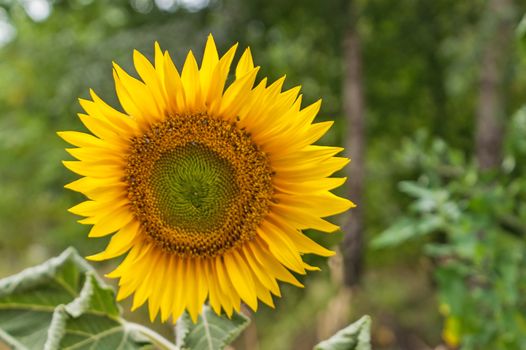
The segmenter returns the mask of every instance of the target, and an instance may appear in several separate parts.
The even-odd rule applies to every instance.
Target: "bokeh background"
[[[303,290],[285,285],[275,311],[264,306],[252,316],[253,324],[234,345],[236,349],[307,349],[365,313],[373,317],[372,337],[374,349],[526,349],[526,162],[526,53],[524,45],[526,1],[522,0],[370,0],[301,0],[1,0],[0,5],[0,278],[42,261],[71,245],[87,256],[101,250],[107,241],[86,238],[89,227],[76,224],[77,217],[65,211],[83,198],[62,188],[76,178],[60,164],[68,157],[56,130],[84,130],[75,114],[81,111],[77,97],[87,98],[89,87],[117,107],[110,68],[113,60],[132,72],[132,49],[138,49],[152,58],[154,40],[171,52],[177,64],[183,63],[187,50],[191,48],[199,59],[208,33],[213,33],[221,54],[235,42],[251,47],[256,64],[261,66],[260,79],[266,75],[272,81],[287,73],[287,87],[301,85],[306,105],[324,98],[319,120],[335,120],[335,125],[321,143],[345,145],[353,161],[346,171],[350,181],[339,192],[356,202],[359,207],[332,220],[342,225],[342,231],[331,235],[308,233],[340,253],[329,260],[307,257],[323,270],[301,278],[307,287]],[[148,324],[145,308],[126,317]],[[171,325],[156,323],[153,327],[171,338]],[[102,273],[110,271],[116,262],[96,263]]]

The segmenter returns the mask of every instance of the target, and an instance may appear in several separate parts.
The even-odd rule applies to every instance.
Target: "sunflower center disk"
[[[226,212],[232,202],[239,193],[239,189],[235,181],[235,171],[229,163],[215,152],[203,145],[195,143],[181,146],[163,154],[154,164],[151,180],[153,190],[163,221],[174,229],[182,228],[197,232],[220,228],[228,214]]]
[[[187,116],[170,116],[165,121],[155,124],[141,136],[132,139],[126,167],[126,180],[128,187],[128,196],[134,213],[148,239],[164,250],[185,257],[213,257],[254,237],[257,227],[268,212],[273,195],[272,172],[266,154],[260,150],[245,131],[239,129],[236,124],[202,115]]]

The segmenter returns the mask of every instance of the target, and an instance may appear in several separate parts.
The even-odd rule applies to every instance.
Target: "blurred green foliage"
[[[443,339],[452,346],[462,345],[462,349],[522,349],[526,343],[526,301],[523,297],[526,291],[526,185],[524,164],[521,160],[526,156],[523,133],[526,129],[526,109],[522,108],[513,117],[509,126],[506,157],[501,168],[490,173],[480,173],[471,157],[466,157],[458,150],[450,148],[442,139],[429,137],[426,132],[419,132],[413,140],[407,140],[398,155],[401,164],[419,172],[417,180],[400,182],[400,190],[412,198],[405,215],[399,218],[372,242],[375,248],[397,247],[408,240],[418,239],[424,242],[423,251],[432,261],[441,312],[445,318]]]
[[[486,1],[357,0],[359,33],[362,37],[366,104],[367,172],[364,201],[366,236],[369,240],[390,227],[381,240],[397,249],[368,250],[363,292],[349,307],[355,316],[371,312],[375,348],[404,348],[401,334],[411,333],[427,344],[440,344],[442,328],[437,307],[428,301],[438,297],[449,330],[464,340],[466,347],[507,346],[519,340],[523,326],[508,317],[522,308],[519,287],[523,257],[522,211],[523,186],[520,180],[526,149],[522,136],[526,130],[519,113],[508,127],[507,154],[500,174],[479,174],[472,165],[474,120],[478,81],[479,59],[491,14],[486,12]],[[151,57],[156,39],[181,64],[188,48],[200,55],[207,33],[213,33],[221,53],[238,40],[242,46],[250,45],[257,65],[261,65],[260,79],[267,75],[272,81],[287,73],[287,88],[301,83],[306,104],[324,98],[319,119],[335,119],[335,125],[322,143],[343,144],[346,127],[341,109],[343,69],[342,42],[348,19],[344,0],[319,1],[241,0],[0,0],[0,85],[0,278],[52,255],[73,244],[84,256],[102,249],[106,240],[87,239],[88,227],[80,225],[65,210],[81,200],[81,196],[61,188],[74,178],[59,162],[67,157],[63,149],[66,145],[54,133],[60,130],[83,130],[75,114],[81,111],[76,98],[87,97],[89,87],[117,107],[111,76],[112,59],[132,72],[132,49],[138,49]],[[284,298],[277,301],[277,310],[261,309],[255,316],[260,349],[276,349],[277,344],[315,344],[317,317],[340,291],[339,279],[327,269],[307,277],[305,291],[283,286]],[[519,41],[518,50],[510,51],[504,88],[507,116],[520,108],[526,96],[526,55]],[[311,232],[328,246],[337,246],[342,234],[328,236]],[[517,25],[526,8],[524,1],[515,1]],[[486,316],[492,329],[479,338]],[[412,137],[419,128],[426,132]],[[363,304],[373,311],[360,309]],[[435,275],[432,282],[425,275]]]

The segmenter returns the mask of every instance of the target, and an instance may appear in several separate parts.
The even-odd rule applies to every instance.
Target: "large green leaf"
[[[63,349],[137,349],[151,346],[157,340],[164,341],[153,332],[141,326],[126,322],[120,316],[120,310],[115,301],[114,291],[97,278],[94,271],[73,249],[69,248],[59,256],[38,266],[27,269],[16,275],[0,280],[0,338],[15,349],[48,350]]]
[[[428,235],[440,229],[446,225],[445,221],[442,217],[435,215],[426,215],[415,221],[414,219],[405,217],[401,218],[392,225],[378,235],[371,243],[371,247],[378,249],[395,246],[399,245],[409,240]]]
[[[343,329],[338,332],[330,338],[316,345],[314,350],[371,350],[370,337],[370,330],[371,320],[369,316],[363,316],[362,318]]]
[[[48,331],[56,306],[72,302],[77,296],[81,289],[84,282],[84,273],[92,269],[72,249],[68,249],[58,257],[52,259],[38,266],[27,269],[16,275],[0,280],[0,338],[16,348],[42,349],[46,341]]]
[[[63,349],[140,349],[151,343],[147,339],[120,317],[120,311],[115,303],[113,289],[101,286],[95,275],[88,273],[83,287],[78,298],[66,305],[59,305],[55,310],[44,349],[50,350],[59,348]]]
[[[214,350],[223,349],[235,339],[248,325],[250,321],[249,318],[242,314],[236,313],[229,319],[219,316],[208,306],[204,306],[203,311],[199,317],[198,322],[194,324],[186,312],[183,315],[177,322],[177,344],[181,349],[202,350]]]

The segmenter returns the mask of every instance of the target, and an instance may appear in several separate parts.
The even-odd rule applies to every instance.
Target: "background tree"
[[[476,157],[481,169],[488,169],[497,168],[502,160],[502,149],[506,108],[505,107],[506,101],[504,87],[510,72],[508,68],[513,45],[515,17],[514,5],[512,0],[490,0],[487,4],[486,12],[481,24],[481,32],[484,36],[484,44],[480,65],[479,92],[476,115]]]
[[[344,262],[344,285],[351,287],[358,284],[362,271],[364,249],[363,204],[363,193],[365,173],[365,105],[363,89],[362,49],[361,38],[359,32],[359,9],[355,1],[347,1],[342,12],[347,17],[347,24],[344,30],[343,53],[344,74],[343,85],[343,110],[346,122],[346,149],[353,163],[348,167],[349,181],[348,185],[350,189],[349,196],[357,205],[348,215],[348,221],[344,227],[345,234],[342,247]]]

